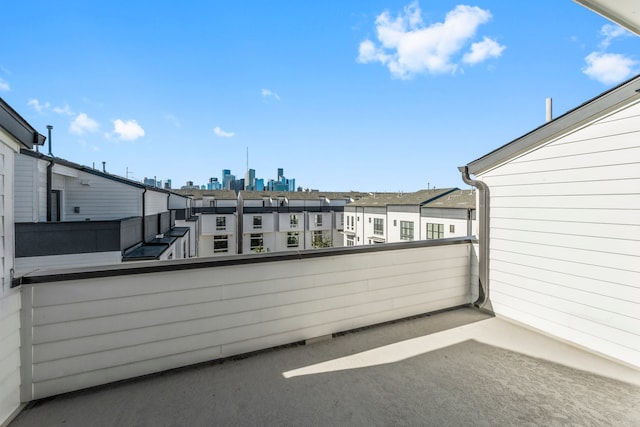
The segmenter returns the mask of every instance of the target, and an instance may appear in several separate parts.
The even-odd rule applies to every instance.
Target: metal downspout
[[[463,182],[479,189],[479,204],[478,208],[479,222],[478,241],[479,239],[479,276],[480,294],[478,300],[473,304],[483,310],[489,302],[489,294],[490,290],[489,283],[489,197],[489,187],[483,181],[477,180],[473,180],[470,178],[467,166],[462,166],[457,169],[461,172]]]
[[[146,209],[145,196],[148,188],[144,188],[144,190],[142,194],[142,242],[146,244],[146,220],[145,222],[146,216]]]
[[[46,171],[46,191],[47,195],[46,202],[46,221],[51,223],[52,219],[52,204],[51,200],[52,188],[52,170],[55,163],[52,159],[48,165]]]

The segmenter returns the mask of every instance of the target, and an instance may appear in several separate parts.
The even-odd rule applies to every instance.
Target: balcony
[[[22,278],[22,401],[44,399],[21,413],[11,426],[52,425],[258,425],[407,425],[605,424],[630,425],[639,418],[640,373],[469,307],[477,295],[477,264],[474,239],[452,239],[284,253],[245,255],[221,258],[142,263],[97,268],[34,273]]]

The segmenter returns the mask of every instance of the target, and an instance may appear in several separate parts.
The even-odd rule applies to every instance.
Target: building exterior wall
[[[21,366],[20,351],[21,342],[20,335],[21,326],[20,321],[21,297],[20,289],[11,289],[12,270],[14,266],[14,156],[19,147],[12,137],[0,127],[0,269],[2,276],[0,296],[0,424],[10,417],[20,404]]]
[[[421,233],[421,229],[420,214],[416,212],[411,212],[395,211],[389,210],[387,215],[388,221],[387,230],[389,243],[406,241],[419,240]],[[401,231],[402,221],[413,223],[413,238],[408,240],[401,238]]]
[[[24,299],[25,345],[22,396],[25,401],[137,376],[271,347],[437,310],[471,303],[471,275],[472,250],[470,242],[463,242],[453,245],[406,248],[369,252],[355,250],[346,254],[256,262],[137,274],[134,281],[127,275],[35,284],[23,284]]]
[[[236,241],[237,231],[237,216],[234,214],[201,214],[200,219],[201,235],[199,241],[199,248],[198,252],[200,257],[224,256],[237,254],[237,245]],[[216,250],[214,246],[215,236],[227,236],[227,251]],[[218,229],[217,222],[217,218],[224,218],[224,228]]]
[[[149,190],[144,193],[145,201],[145,215],[159,214],[168,210],[168,194],[156,191]]]
[[[640,103],[637,99],[610,113],[601,113],[579,128],[564,133],[536,148],[478,175],[490,188],[490,300],[495,312],[569,341],[640,367],[640,174]]]

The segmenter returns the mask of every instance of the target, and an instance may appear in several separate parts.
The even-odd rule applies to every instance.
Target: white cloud
[[[213,130],[214,134],[215,134],[220,137],[224,137],[227,138],[232,137],[236,134],[233,132],[228,132],[223,130],[218,126],[216,126]]]
[[[280,97],[277,93],[270,91],[272,90],[265,89],[261,89],[261,93],[263,97],[264,98],[269,99],[267,98],[272,98],[278,101],[280,101]]]
[[[591,78],[604,84],[614,84],[622,81],[637,73],[638,62],[626,56],[619,54],[592,52],[585,59],[586,65],[582,71]]]
[[[4,80],[1,77],[0,80],[0,91],[10,91],[10,87],[9,83]]]
[[[87,133],[97,132],[99,126],[98,122],[92,119],[85,113],[79,113],[72,121],[69,128],[70,132],[77,135],[83,135]]]
[[[136,120],[132,120],[124,121],[120,119],[113,120],[114,125],[113,134],[114,132],[119,140],[128,141],[133,141],[145,135],[144,129],[138,124]],[[105,137],[109,138],[112,136],[108,133]]]
[[[417,1],[403,8],[405,10],[394,19],[387,10],[379,15],[375,20],[378,44],[370,40],[364,40],[360,45],[357,61],[362,63],[379,62],[388,67],[394,77],[409,79],[416,74],[425,72],[436,73],[455,73],[459,68],[456,57],[475,36],[479,26],[489,21],[492,16],[488,10],[459,4],[447,14],[444,21],[425,26],[422,17],[422,13]],[[490,58],[499,56],[505,47],[486,37],[482,42],[475,44],[466,56],[468,63],[476,63]]]
[[[38,99],[29,99],[27,103],[27,105],[33,107],[37,112],[41,113],[45,110],[49,108],[50,106],[49,102],[45,102],[43,105]]]
[[[600,33],[604,38],[600,45],[603,48],[607,48],[611,43],[611,41],[617,38],[631,35],[631,33],[622,27],[616,25],[610,24],[606,24],[601,28]]]
[[[463,62],[473,65],[484,61],[489,58],[496,58],[500,56],[506,47],[499,44],[494,40],[484,36],[483,41],[472,44],[469,52],[463,56]]]
[[[62,107],[58,107],[60,106],[53,107],[53,112],[54,112],[61,115],[66,115],[71,116],[75,114],[70,108],[68,104],[66,104]]]

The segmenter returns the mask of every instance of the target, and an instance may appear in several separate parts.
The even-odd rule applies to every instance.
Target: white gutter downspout
[[[473,303],[479,308],[484,309],[489,302],[489,208],[489,187],[483,181],[477,180],[473,180],[470,178],[467,166],[462,166],[458,168],[462,175],[462,180],[467,184],[477,188],[479,191],[479,204],[477,212],[479,219],[479,230],[478,234],[479,246],[479,278],[480,294],[478,300]]]

